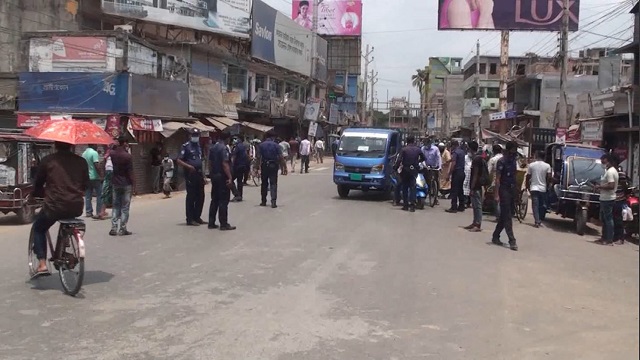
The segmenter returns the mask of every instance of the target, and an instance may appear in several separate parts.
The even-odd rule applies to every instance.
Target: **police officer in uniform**
[[[258,160],[259,171],[261,171],[261,202],[260,206],[266,206],[267,193],[269,189],[271,197],[271,208],[277,208],[277,187],[278,173],[281,167],[284,168],[283,175],[288,175],[286,162],[283,156],[281,147],[274,140],[275,134],[271,131],[269,131],[266,136],[266,140],[259,144],[258,154],[259,162]]]
[[[212,184],[211,193],[211,201],[209,211],[209,218],[208,229],[214,229],[219,227],[216,224],[216,215],[218,215],[220,225],[219,230],[234,230],[237,228],[230,225],[228,221],[228,206],[230,201],[231,189],[233,186],[233,179],[231,171],[230,154],[227,146],[230,136],[227,132],[220,133],[218,141],[210,148],[209,153],[210,175]]]
[[[202,149],[199,143],[200,137],[200,131],[194,128],[190,130],[190,141],[183,144],[179,158],[177,159],[177,163],[184,168],[186,184],[186,217],[187,225],[197,226],[205,223],[201,218],[204,202],[204,179],[202,157]]]
[[[418,174],[420,162],[424,161],[424,156],[420,148],[415,143],[415,136],[408,136],[406,141],[407,145],[401,151],[395,166],[396,171],[402,164],[401,181],[403,194],[403,210],[408,210],[415,213],[416,193],[416,178]]]
[[[506,151],[501,159],[498,160],[496,167],[496,176],[494,194],[496,203],[500,204],[500,214],[492,238],[492,243],[500,246],[504,245],[500,239],[501,232],[505,230],[508,237],[510,249],[516,251],[518,250],[512,226],[513,210],[513,204],[516,188],[516,179],[517,165],[516,161],[517,153],[517,144],[509,141],[506,145]]]

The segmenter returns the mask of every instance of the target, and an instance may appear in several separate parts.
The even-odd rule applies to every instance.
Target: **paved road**
[[[77,299],[62,295],[56,275],[30,284],[26,279],[25,249],[28,226],[0,226],[0,244],[4,250],[0,267],[4,278],[0,285],[0,359],[62,358],[71,359],[201,359],[245,360],[261,359],[494,359],[625,360],[638,358],[639,259],[636,245],[605,247],[588,243],[593,238],[571,235],[561,221],[553,221],[554,228],[536,229],[524,224],[515,226],[521,251],[515,252],[488,244],[489,231],[474,235],[459,228],[470,221],[471,214],[445,214],[440,207],[411,214],[391,208],[389,203],[357,194],[347,200],[339,200],[330,179],[330,163],[303,175],[281,176],[280,208],[259,208],[256,188],[249,189],[246,202],[232,205],[231,220],[239,229],[233,233],[184,226],[182,193],[169,200],[135,199],[130,227],[134,237],[108,237],[108,222],[90,221],[87,238],[88,272],[82,294]]]

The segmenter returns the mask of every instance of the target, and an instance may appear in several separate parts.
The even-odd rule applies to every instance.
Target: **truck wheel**
[[[576,228],[576,233],[581,236],[585,234],[587,220],[588,216],[587,211],[588,210],[579,208],[576,212],[575,224]]]
[[[341,199],[342,198],[347,198],[350,191],[350,190],[347,186],[343,185],[338,185],[337,188],[338,193]]]
[[[28,205],[26,201],[25,201],[21,209],[20,209],[16,212],[18,217],[19,222],[22,224],[28,224],[33,222],[34,214],[34,209],[33,207]]]

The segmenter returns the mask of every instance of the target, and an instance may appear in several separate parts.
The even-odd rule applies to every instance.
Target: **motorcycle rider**
[[[411,135],[407,137],[406,144],[401,151],[394,168],[396,171],[401,165],[402,167],[401,177],[403,196],[403,205],[402,209],[406,211],[415,212],[416,194],[416,175],[417,177],[420,162],[424,161],[424,156],[420,148],[415,143],[415,137]]]

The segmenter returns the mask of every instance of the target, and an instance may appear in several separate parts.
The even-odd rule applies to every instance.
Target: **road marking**
[[[329,167],[322,167],[318,168],[312,168],[313,171],[320,171],[329,169]]]

